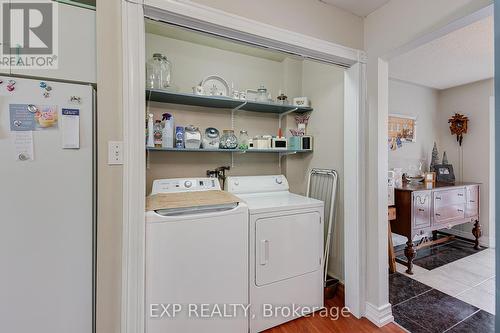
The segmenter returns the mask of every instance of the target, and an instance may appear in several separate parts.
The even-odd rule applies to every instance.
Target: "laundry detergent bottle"
[[[164,123],[162,137],[162,147],[165,148],[173,148],[174,146],[174,120],[173,116],[169,113],[164,113],[162,116],[162,120]]]

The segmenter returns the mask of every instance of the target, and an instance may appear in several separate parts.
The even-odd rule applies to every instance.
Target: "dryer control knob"
[[[280,177],[278,178],[275,179],[275,180],[277,184],[282,184],[283,182],[282,178]]]
[[[192,186],[192,182],[190,181],[186,181],[185,180],[184,185],[186,188],[190,188]]]

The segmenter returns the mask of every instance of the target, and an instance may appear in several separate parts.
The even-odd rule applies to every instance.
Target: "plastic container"
[[[174,146],[174,119],[172,115],[168,113],[164,113],[163,116],[163,122],[162,143],[162,147],[165,148],[173,148]]]
[[[176,126],[175,135],[175,147],[178,148],[184,148],[184,127],[180,126]]]

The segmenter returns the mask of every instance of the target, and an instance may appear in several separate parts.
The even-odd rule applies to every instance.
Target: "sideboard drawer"
[[[417,229],[426,228],[430,227],[431,223],[431,195],[429,191],[423,191],[419,192],[413,192],[413,229]]]
[[[456,189],[436,191],[433,194],[433,198],[435,210],[436,208],[455,205],[464,205],[466,200],[465,195],[465,187]]]
[[[436,208],[435,206],[434,213],[434,218],[435,224],[444,224],[450,221],[461,219],[465,218],[465,204],[458,204],[452,205]]]
[[[468,217],[478,216],[479,214],[479,186],[477,185],[473,185],[471,186],[467,186],[466,189],[466,207],[465,216]]]

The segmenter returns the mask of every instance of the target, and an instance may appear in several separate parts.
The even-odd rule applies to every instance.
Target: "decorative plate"
[[[203,87],[205,95],[214,96],[222,96],[229,97],[230,89],[228,83],[222,77],[215,75],[210,75],[203,80],[200,85]]]

